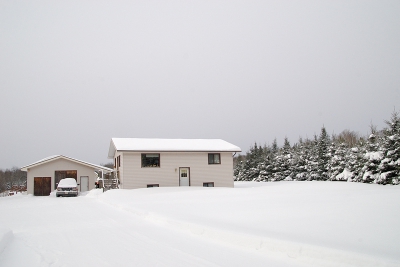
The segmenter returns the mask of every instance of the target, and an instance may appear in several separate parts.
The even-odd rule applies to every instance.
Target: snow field
[[[398,266],[390,259],[381,258],[381,253],[398,259],[397,239],[399,235],[393,235],[392,231],[380,231],[381,223],[399,223],[398,215],[392,222],[393,211],[382,206],[385,200],[379,195],[374,195],[375,191],[379,192],[382,186],[335,182],[252,183],[246,182],[237,182],[235,190],[224,188],[187,188],[157,188],[152,192],[147,192],[147,189],[140,189],[134,197],[128,192],[110,192],[101,196],[101,201],[133,213],[154,224],[187,232],[226,246],[234,246],[240,249],[252,250],[279,259],[288,257],[306,265],[325,266],[376,266],[382,264],[386,266]],[[176,193],[183,195],[181,200],[187,203],[179,208],[168,206],[176,200]],[[394,198],[399,191],[396,187],[388,187],[383,191],[390,192]],[[364,226],[360,225],[358,229],[352,223],[365,220]],[[390,214],[380,217],[373,216],[382,214],[382,209],[386,209]],[[368,230],[369,227],[378,227],[372,231]],[[263,201],[271,202],[264,206]],[[375,214],[368,213],[375,209]],[[315,222],[309,221],[314,217]],[[393,207],[400,207],[397,203]],[[202,219],[196,214],[201,214]],[[363,207],[363,203],[369,206]]]
[[[2,228],[0,226],[0,253],[4,250],[6,246],[10,243],[13,237],[13,234],[11,230],[10,229]]]
[[[400,266],[400,249],[398,245],[400,234],[396,229],[400,222],[398,211],[400,207],[400,187],[341,182],[291,182],[269,183],[237,182],[234,188],[159,188],[128,190],[112,190],[104,193],[100,190],[93,190],[74,198],[18,196],[0,199],[0,213],[9,215],[0,217],[0,227],[5,228],[0,233],[3,250],[0,254],[0,266],[134,266],[335,266]]]

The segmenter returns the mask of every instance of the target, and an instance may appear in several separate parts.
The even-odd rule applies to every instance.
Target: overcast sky
[[[0,0],[0,168],[20,167],[52,155],[60,154],[97,164],[109,162],[107,156],[110,139],[114,137],[187,138],[220,138],[239,146],[245,153],[254,142],[271,144],[275,137],[281,146],[286,135],[292,144],[301,136],[312,138],[324,125],[330,135],[348,129],[367,135],[371,122],[381,130],[395,108],[400,111],[400,1],[348,1],[269,1],[265,0],[221,1],[81,1],[28,1]]]

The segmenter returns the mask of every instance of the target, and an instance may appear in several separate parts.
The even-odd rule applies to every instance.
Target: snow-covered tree
[[[346,154],[348,153],[348,149],[346,145],[343,143],[339,143],[333,142],[330,148],[331,157],[330,157],[328,165],[329,173],[329,180],[336,181],[340,181],[347,180],[347,176],[348,170],[345,171],[346,161]]]
[[[400,120],[399,116],[397,112],[393,112],[390,120],[385,123],[389,126],[384,131],[383,143],[382,146],[383,158],[380,163],[379,168],[381,173],[377,183],[386,184],[398,184],[400,176]]]
[[[318,164],[318,168],[317,173],[318,171],[318,180],[327,180],[328,178],[328,162],[330,158],[329,150],[330,138],[326,131],[325,127],[323,126],[321,130],[320,136],[319,136],[317,145],[318,157],[318,161],[317,159]]]
[[[327,180],[346,181],[387,184],[398,184],[400,177],[400,116],[395,112],[387,123],[388,127],[381,132],[372,127],[371,134],[368,139],[362,137],[357,133],[349,130],[345,130],[337,136],[333,135],[331,139],[323,126],[319,136],[314,135],[314,139],[304,141],[300,138],[298,143],[291,146],[289,141],[286,137],[283,147],[279,148],[275,138],[270,148],[266,146],[262,147],[255,144],[250,149],[245,158],[235,165],[234,174],[237,181],[268,181],[295,180]]]
[[[306,149],[306,157],[307,167],[306,169],[308,174],[307,179],[308,180],[320,180],[320,176],[318,170],[319,170],[318,165],[318,138],[315,134],[314,136],[314,140],[307,142]]]
[[[362,168],[362,182],[367,183],[377,182],[379,180],[380,176],[379,164],[380,164],[383,155],[378,142],[376,133],[372,132],[369,137],[367,143],[366,148],[366,152],[364,155],[365,160],[364,165]]]
[[[307,170],[307,158],[306,141],[305,143],[301,137],[300,137],[298,142],[295,147],[294,153],[293,166],[293,171],[294,179],[300,181],[308,180],[307,179],[308,175]]]

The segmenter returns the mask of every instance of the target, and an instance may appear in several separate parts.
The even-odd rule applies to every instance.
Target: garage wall
[[[58,159],[53,161],[34,167],[28,169],[27,176],[27,194],[34,194],[34,177],[51,177],[51,188],[53,192],[55,184],[54,180],[55,171],[68,170],[77,170],[77,177],[79,185],[80,183],[80,176],[89,176],[89,190],[93,189],[94,187],[95,180],[97,177],[95,173],[93,168],[64,159]]]

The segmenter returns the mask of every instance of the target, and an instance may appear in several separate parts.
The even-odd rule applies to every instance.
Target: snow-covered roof
[[[61,155],[56,155],[48,157],[47,157],[31,164],[25,166],[20,169],[23,171],[28,171],[28,168],[30,168],[38,166],[42,164],[48,163],[55,160],[60,159],[64,159],[80,164],[90,167],[97,170],[102,170],[108,172],[112,172],[113,170],[109,168],[103,166],[90,163],[76,159],[69,157]]]
[[[116,151],[124,151],[147,152],[220,152],[242,152],[239,147],[220,139],[166,139],[144,138],[112,138],[110,144],[109,152],[108,154],[109,158],[113,158]]]

